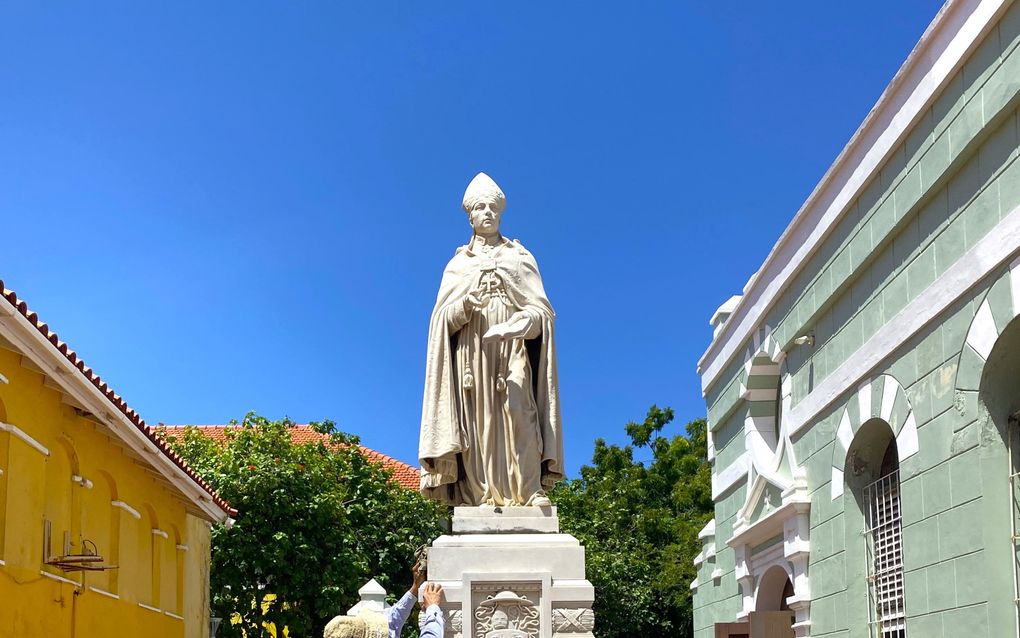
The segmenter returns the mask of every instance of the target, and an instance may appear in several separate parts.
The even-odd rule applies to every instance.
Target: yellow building
[[[206,638],[209,633],[209,577],[210,525],[215,522],[229,523],[234,511],[178,457],[174,455],[146,424],[0,281],[0,496],[0,637],[79,638],[123,636]]]

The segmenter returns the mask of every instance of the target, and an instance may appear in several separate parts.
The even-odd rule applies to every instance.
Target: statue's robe
[[[445,269],[436,303],[430,322],[419,454],[422,469],[421,490],[425,496],[453,505],[525,505],[563,478],[563,456],[554,335],[554,312],[545,292],[535,258],[517,242],[505,241],[488,254],[469,245],[460,248]],[[528,326],[523,338],[483,342],[482,337],[489,328],[513,317]],[[462,304],[466,295],[482,288],[483,307],[468,313]]]

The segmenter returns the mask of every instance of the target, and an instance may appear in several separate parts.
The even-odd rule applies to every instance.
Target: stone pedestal
[[[455,507],[452,534],[436,538],[429,553],[428,579],[443,585],[447,638],[592,638],[594,589],[586,579],[584,549],[572,535],[560,534],[555,507]]]

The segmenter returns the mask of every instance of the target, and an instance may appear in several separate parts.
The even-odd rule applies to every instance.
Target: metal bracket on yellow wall
[[[82,571],[104,571],[112,569],[119,569],[118,565],[103,564],[103,557],[99,555],[95,543],[87,539],[81,539],[82,554],[71,554],[69,533],[65,531],[63,554],[59,556],[51,556],[50,551],[52,539],[52,522],[44,519],[43,542],[43,552],[44,564],[57,567],[65,572]]]

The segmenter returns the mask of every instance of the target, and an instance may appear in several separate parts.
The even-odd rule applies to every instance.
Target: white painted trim
[[[71,481],[76,484],[86,489],[91,489],[95,486],[92,481],[82,476],[78,475],[71,475]]]
[[[151,611],[158,613],[163,613],[163,610],[160,609],[155,607],[144,604],[139,602],[137,605],[142,608]]]
[[[840,468],[833,467],[832,469],[830,491],[831,500],[834,500],[844,493],[844,473]]]
[[[790,410],[787,421],[791,433],[796,433],[811,424],[815,416],[871,371],[880,363],[1015,253],[1020,246],[1020,207],[1017,207],[945,272],[876,332],[868,341],[824,379],[799,403]]]
[[[40,575],[53,580],[72,585],[76,587],[81,587],[82,583],[59,576],[48,572],[44,570],[40,570]]]
[[[889,84],[876,104],[797,213],[745,290],[742,297],[698,363],[703,392],[707,392],[790,283],[827,237],[849,204],[860,194],[918,120],[926,112],[972,51],[1012,0],[948,0]]]
[[[45,456],[50,456],[49,450],[38,441],[16,426],[8,423],[0,422],[0,431],[5,431],[20,439],[28,445]]]
[[[4,384],[5,385],[9,384],[9,382],[8,378],[1,373],[0,374],[0,384]]]
[[[89,590],[93,592],[110,598],[119,600],[120,596],[104,590],[98,588],[94,586],[89,586]]]
[[[776,400],[777,393],[777,389],[773,388],[757,389],[749,389],[743,388],[740,399],[752,402],[772,402]]]
[[[164,611],[163,613],[167,616],[175,619],[183,621],[184,620],[183,616],[181,616],[172,612],[168,611]]]
[[[903,425],[899,433],[895,435],[899,459],[901,461],[911,456],[919,451],[919,439],[913,412],[910,412]]]
[[[0,566],[5,566],[6,564],[4,560],[0,559]]]
[[[715,523],[715,519],[713,518],[699,531],[698,536],[699,539],[714,538],[715,534],[716,527]]]
[[[848,410],[844,409],[837,431],[837,438],[844,452],[848,451],[853,439],[854,435],[853,429],[851,424]]]
[[[881,411],[880,418],[890,424],[893,409],[897,392],[900,386],[897,380],[891,375],[885,375],[882,392],[881,407]]]
[[[111,506],[119,508],[123,510],[137,520],[141,520],[141,516],[140,512],[129,505],[125,502],[120,500],[111,501]]]
[[[188,551],[189,549],[188,545],[182,544],[176,544],[176,549],[180,551]]]
[[[990,354],[995,342],[999,336],[987,298],[981,304],[973,319],[971,327],[967,334],[966,343],[972,347],[985,361]]]
[[[858,420],[861,425],[872,417],[872,390],[871,386],[872,380],[868,378],[858,389],[857,397],[858,403]]]
[[[168,539],[168,534],[166,531],[156,528],[152,528],[151,532],[152,532],[153,535],[162,537],[164,539]]]
[[[746,476],[750,467],[750,454],[746,451],[726,468],[719,472],[713,472],[712,477],[712,494],[713,500],[717,498]]]

